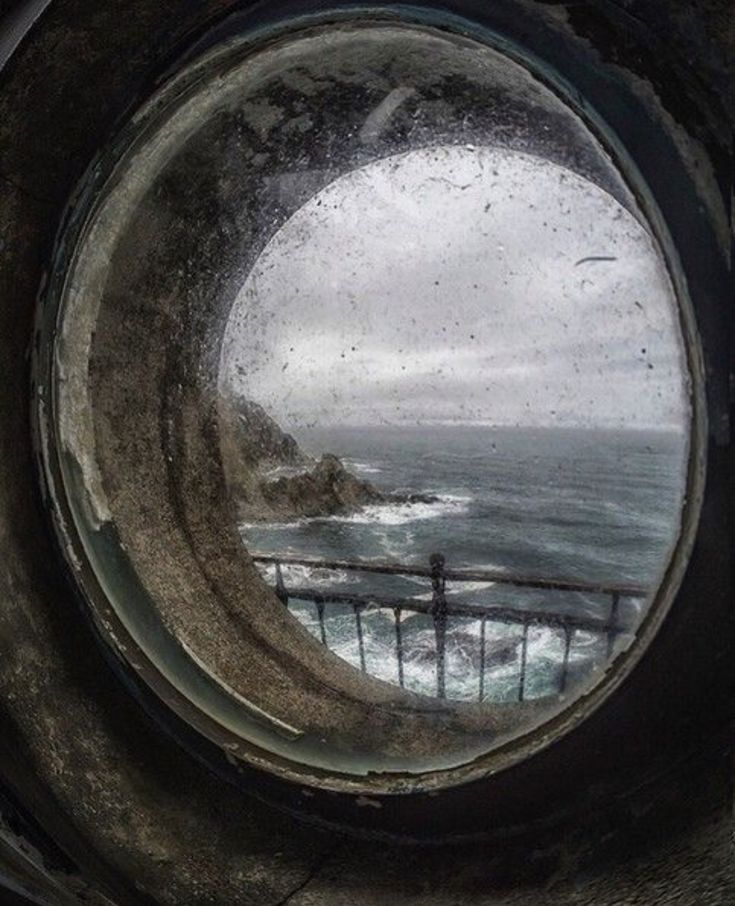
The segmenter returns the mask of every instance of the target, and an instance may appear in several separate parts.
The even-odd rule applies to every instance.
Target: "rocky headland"
[[[237,505],[241,518],[248,522],[286,522],[301,519],[358,513],[367,506],[398,504],[431,503],[439,499],[431,495],[395,493],[380,489],[350,472],[336,455],[327,452],[317,459],[304,454],[295,438],[283,431],[274,419],[258,404],[241,397],[229,397],[220,403],[223,459],[230,493]]]

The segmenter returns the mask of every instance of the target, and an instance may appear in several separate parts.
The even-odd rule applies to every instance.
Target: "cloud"
[[[306,205],[277,233],[253,269],[232,313],[222,357],[223,380],[290,423],[340,423],[363,424],[444,421],[537,424],[683,425],[688,417],[687,386],[675,301],[665,266],[652,239],[638,221],[607,194],[580,177],[537,158],[497,149],[447,147],[412,152],[372,164],[337,180]]]

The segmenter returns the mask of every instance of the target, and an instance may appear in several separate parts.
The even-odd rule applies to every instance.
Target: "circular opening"
[[[64,549],[101,629],[125,662],[184,718],[231,754],[289,777],[337,789],[399,791],[459,782],[485,756],[512,759],[559,733],[613,686],[644,646],[643,628],[661,618],[674,589],[671,567],[681,552],[693,431],[690,344],[665,257],[639,202],[604,146],[573,110],[526,68],[482,42],[409,24],[347,20],[219,47],[186,68],[138,114],[101,158],[64,237],[45,335],[50,374],[39,390],[45,461]]]
[[[498,147],[431,146],[371,163],[331,183],[291,216],[259,257],[235,303],[225,335],[220,385],[224,462],[246,546],[292,613],[329,649],[369,674],[419,693],[454,701],[517,702],[573,695],[632,640],[678,535],[688,453],[689,409],[674,296],[661,258],[646,228],[613,197],[584,178],[539,157]]]

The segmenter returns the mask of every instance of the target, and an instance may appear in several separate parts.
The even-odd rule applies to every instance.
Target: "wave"
[[[282,579],[295,599],[299,588],[328,588],[349,581],[351,577],[346,571],[333,569],[307,566],[296,564],[282,563],[281,568]],[[271,585],[275,585],[276,577],[275,563],[256,563],[256,567],[263,578]]]
[[[448,595],[456,593],[473,592],[487,590],[498,584],[494,581],[480,581],[462,580],[448,579],[446,591]]]
[[[447,599],[454,599],[459,598],[468,594],[473,594],[490,590],[498,584],[493,581],[488,581],[448,580],[445,591]],[[430,591],[411,595],[412,599],[418,601],[429,601],[433,599],[433,592]],[[425,584],[427,580],[422,577],[420,581]]]
[[[369,505],[354,513],[325,516],[301,517],[288,522],[239,522],[239,529],[242,534],[251,531],[273,530],[280,531],[291,530],[311,524],[330,523],[345,523],[359,525],[393,526],[453,515],[460,515],[466,512],[473,497],[448,494],[441,494],[439,499],[431,503],[415,502],[386,503]]]
[[[240,532],[243,537],[247,531],[261,531],[264,529],[278,531],[283,531],[292,530],[306,525],[313,520],[303,517],[289,522],[241,522],[237,525]]]
[[[476,499],[471,495],[450,493],[440,490],[430,489],[427,493],[431,494],[439,498],[439,500],[450,503],[467,505]]]
[[[470,498],[463,498],[446,495],[432,503],[412,502],[368,505],[357,513],[314,518],[311,522],[331,522],[361,525],[377,525],[394,526],[432,519],[461,514],[467,511]]]
[[[383,469],[375,465],[350,459],[345,459],[344,462],[353,469],[365,474],[379,474],[383,472]]]

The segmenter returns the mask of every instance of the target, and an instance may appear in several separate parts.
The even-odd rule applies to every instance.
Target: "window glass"
[[[688,446],[689,408],[684,360],[671,284],[652,237],[641,221],[601,188],[544,158],[497,148],[462,145],[424,148],[367,165],[330,184],[296,212],[273,238],[252,269],[234,308],[224,343],[221,387],[231,486],[245,543],[292,612],[316,637],[354,666],[423,694],[466,700],[503,701],[562,693],[600,669],[632,638],[678,537]]]

